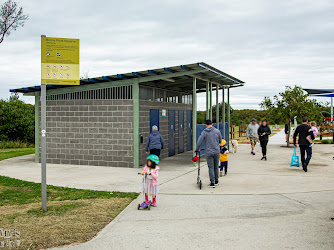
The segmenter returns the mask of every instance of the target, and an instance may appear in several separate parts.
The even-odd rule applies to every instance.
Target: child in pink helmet
[[[158,186],[158,177],[159,169],[160,169],[158,165],[159,163],[159,157],[155,155],[152,154],[147,157],[147,163],[141,173],[142,175],[147,174],[146,178],[147,178],[145,187],[145,191],[142,187],[142,192],[145,193],[145,202],[149,205],[149,201],[148,196],[152,196],[153,200],[152,204],[155,208],[156,204],[156,197],[159,191]]]

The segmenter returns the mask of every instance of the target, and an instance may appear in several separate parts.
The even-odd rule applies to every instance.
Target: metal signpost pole
[[[40,97],[41,107],[41,192],[42,208],[43,212],[47,212],[47,203],[46,182],[46,86],[45,84],[41,84],[41,93]],[[40,36],[43,37],[47,37],[44,35]]]
[[[44,84],[42,85],[41,86],[41,187],[42,209],[44,212],[47,211],[47,206],[46,201],[47,203],[46,183],[46,85]]]

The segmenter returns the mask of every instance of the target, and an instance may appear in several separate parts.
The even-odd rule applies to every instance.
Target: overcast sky
[[[0,46],[0,98],[10,97],[9,89],[40,84],[40,34],[52,37],[80,38],[80,53],[81,73],[88,72],[90,77],[122,73],[199,62],[205,62],[245,82],[244,87],[231,90],[231,104],[234,109],[257,108],[264,96],[272,96],[283,90],[285,85],[299,85],[310,88],[334,88],[334,0],[301,1],[285,0],[280,1],[258,0],[241,1],[221,0],[189,1],[177,0],[160,1],[146,0],[103,1],[71,0],[20,0],[21,4],[30,17],[25,26],[12,33]],[[200,95],[198,101],[199,110],[205,108],[204,97]],[[33,97],[24,97],[25,101],[33,103]]]

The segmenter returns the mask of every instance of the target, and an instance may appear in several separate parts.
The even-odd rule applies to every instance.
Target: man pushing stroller
[[[210,182],[211,183],[207,186],[214,189],[216,185],[219,185],[219,174],[220,152],[220,145],[219,145],[222,141],[222,137],[220,132],[218,129],[214,128],[211,120],[207,120],[206,123],[206,129],[204,129],[199,138],[197,142],[196,149],[197,153],[198,152],[203,141],[204,140],[206,145],[206,149],[205,156],[206,154],[207,163],[209,170]]]

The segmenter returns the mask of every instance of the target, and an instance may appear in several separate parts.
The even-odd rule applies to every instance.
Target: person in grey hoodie
[[[222,137],[220,131],[212,126],[212,121],[207,119],[206,124],[206,129],[204,129],[199,138],[197,142],[196,148],[196,152],[199,152],[200,147],[204,139],[206,147],[206,149],[205,155],[206,155],[207,162],[209,171],[210,183],[208,187],[213,188],[217,185],[219,185],[219,170],[220,148],[220,144],[222,140]]]
[[[164,140],[161,134],[159,133],[158,128],[156,125],[152,126],[152,131],[148,137],[146,142],[145,151],[147,154],[149,149],[150,150],[150,154],[153,154],[158,156],[159,158],[160,156],[161,151],[164,147]]]
[[[246,138],[250,140],[251,148],[251,154],[255,155],[255,146],[257,142],[258,138],[258,132],[259,126],[255,118],[253,118],[251,122],[248,126],[246,132]]]

